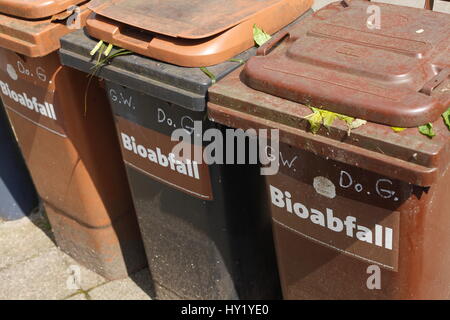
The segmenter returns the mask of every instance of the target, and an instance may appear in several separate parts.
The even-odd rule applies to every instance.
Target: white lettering
[[[359,225],[358,226],[356,217],[349,215],[342,219],[334,215],[334,211],[330,208],[326,208],[326,215],[321,211],[314,208],[309,209],[302,203],[293,201],[291,193],[287,191],[283,191],[271,185],[269,185],[271,200],[272,204],[279,208],[283,208],[289,213],[293,213],[301,219],[309,219],[312,223],[326,228],[337,233],[345,231],[345,235],[352,238],[356,237],[358,240],[378,246],[389,250],[393,250],[393,229],[377,224],[374,227],[375,232],[373,233],[371,229],[365,226]]]
[[[13,100],[17,103],[28,109],[54,120],[58,120],[57,119],[53,104],[45,101],[43,103],[39,103],[36,97],[30,97],[24,92],[20,94],[11,89],[7,83],[0,81],[0,87],[3,95]]]
[[[165,167],[175,172],[192,177],[200,181],[200,171],[198,166],[198,162],[187,159],[183,161],[177,160],[175,154],[171,153],[165,155],[159,147],[153,150],[142,145],[137,143],[135,137],[129,135],[125,133],[121,132],[122,144],[125,150],[129,151],[135,154],[140,157],[148,160],[152,162],[157,164],[162,167]]]

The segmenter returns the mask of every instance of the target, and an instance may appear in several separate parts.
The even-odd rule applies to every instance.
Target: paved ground
[[[122,300],[150,300],[151,291],[149,274],[147,269],[139,272],[124,280],[109,281],[79,265],[70,257],[59,250],[53,241],[50,226],[42,212],[37,212],[29,217],[10,222],[0,221],[0,300],[11,299],[36,299],[103,300],[107,299]]]

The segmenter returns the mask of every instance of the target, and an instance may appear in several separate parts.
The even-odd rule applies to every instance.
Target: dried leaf
[[[84,112],[85,116],[87,115],[88,95],[88,91],[93,78],[97,75],[101,68],[108,63],[114,58],[119,56],[124,55],[132,54],[132,52],[128,50],[124,49],[119,49],[111,53],[112,45],[107,46],[105,45],[103,41],[99,41],[91,52],[92,57],[97,51],[99,52],[97,60],[94,66],[91,67],[91,71],[88,76],[88,81],[87,86],[85,91],[84,104]],[[110,46],[111,47],[110,51],[107,56],[102,59],[101,57]]]
[[[236,62],[240,64],[244,64],[246,62],[242,59],[238,59],[235,58],[227,60],[230,62]]]
[[[332,125],[334,121],[338,116],[336,113],[324,110],[321,110],[320,112],[323,119],[323,125],[327,128],[328,128]]]
[[[355,119],[355,118],[348,116],[340,114],[337,114],[337,115],[339,119],[344,121],[346,122],[349,127]]]
[[[366,120],[358,119],[330,111],[314,107],[310,107],[313,113],[305,117],[309,121],[312,133],[317,133],[320,128],[322,124],[328,129],[333,123],[337,118],[347,123],[348,129],[348,135],[350,135],[352,129],[355,129],[361,126],[366,124],[367,122]]]
[[[350,125],[350,128],[353,129],[359,128],[361,126],[367,124],[367,121],[362,119],[357,119],[359,118],[355,119]]]
[[[112,48],[113,50],[113,46],[112,44],[108,44],[108,45],[105,51],[104,50],[104,54],[107,58],[111,52]]]
[[[311,132],[314,134],[316,134],[319,130],[321,126],[322,122],[322,117],[320,112],[314,112],[306,117],[310,125]]]
[[[266,42],[271,39],[271,36],[264,31],[255,24],[253,26],[253,36],[255,43],[259,46],[261,46]]]
[[[395,132],[401,132],[405,130],[406,130],[406,128],[398,127],[391,127],[391,129]]]
[[[200,70],[204,73],[212,80],[212,84],[214,84],[216,81],[216,76],[210,71],[205,67],[201,67]]]
[[[90,54],[91,56],[95,55],[95,54],[100,48],[103,44],[103,42],[101,39],[91,51]]]
[[[346,121],[348,126],[348,130],[347,133],[349,137],[350,135],[352,130],[360,127],[361,126],[366,124],[367,122],[366,120],[358,119],[359,118],[355,119],[349,123]]]

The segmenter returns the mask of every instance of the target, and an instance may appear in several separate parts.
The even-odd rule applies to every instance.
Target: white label
[[[333,182],[327,178],[325,177],[319,176],[314,178],[313,185],[314,188],[317,193],[326,197],[332,199],[336,197],[336,188]]]

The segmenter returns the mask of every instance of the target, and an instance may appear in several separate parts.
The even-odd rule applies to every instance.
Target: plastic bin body
[[[64,22],[52,22],[50,18],[31,20],[2,15],[0,19],[6,28],[0,35],[0,80],[2,99],[9,118],[14,127],[19,145],[51,224],[58,246],[80,263],[109,279],[121,278],[146,266],[144,251],[114,127],[112,116],[104,90],[95,79],[88,84],[86,74],[61,65],[57,52],[60,36],[74,30],[65,26]],[[81,25],[89,12],[84,4],[81,8]],[[88,98],[85,105],[85,92]]]
[[[38,206],[38,200],[36,192],[24,162],[6,115],[0,102],[0,193],[0,219],[5,220],[15,220],[26,216],[34,209]]]

